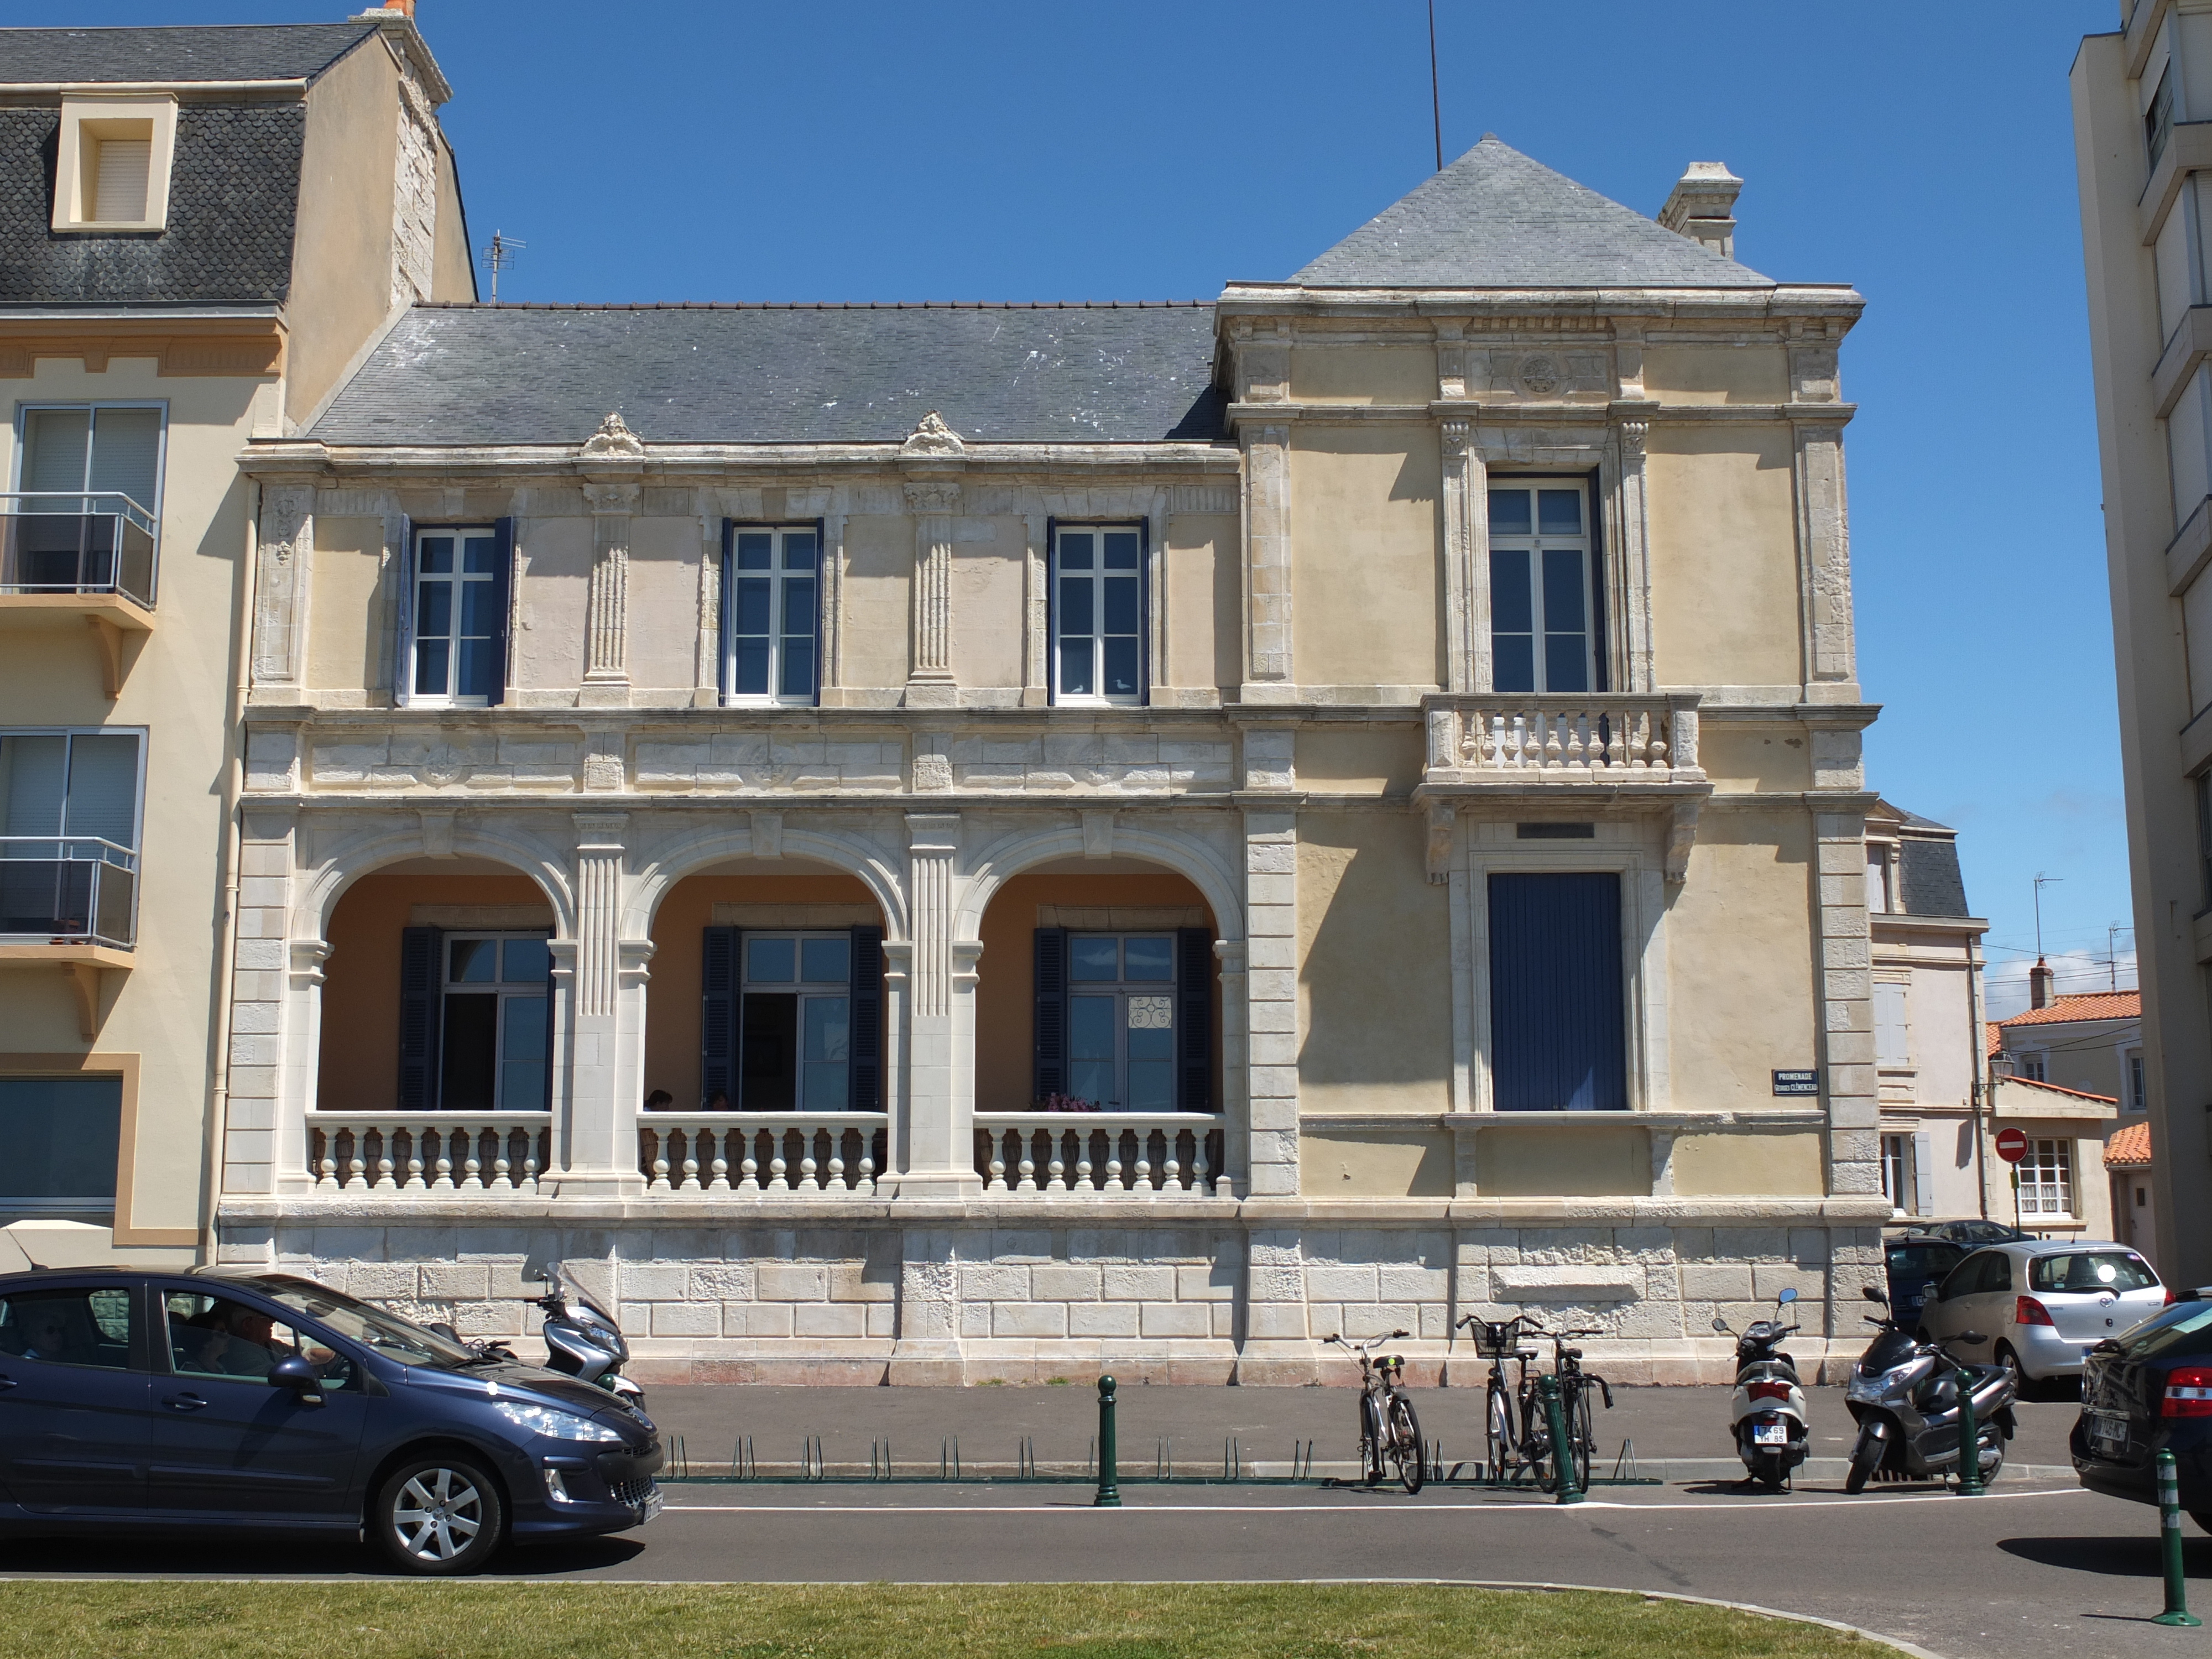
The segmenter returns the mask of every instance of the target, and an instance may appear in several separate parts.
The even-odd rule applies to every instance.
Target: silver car
[[[2168,1305],[2169,1295],[2150,1265],[2133,1250],[2107,1241],[2027,1241],[1984,1247],[1960,1261],[1921,1306],[1920,1323],[1938,1341],[1972,1330],[1990,1338],[1992,1348],[1961,1353],[1961,1358],[2005,1364],[2031,1380],[2080,1375],[2086,1352],[2101,1340],[2121,1338]]]

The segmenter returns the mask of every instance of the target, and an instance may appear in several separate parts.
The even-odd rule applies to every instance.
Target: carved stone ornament
[[[949,756],[936,752],[923,752],[915,755],[912,769],[913,788],[916,793],[947,791],[952,787],[953,776]]]
[[[950,428],[938,411],[931,410],[922,417],[913,432],[902,444],[901,453],[905,456],[954,457],[964,455],[965,445],[958,434]]]
[[[610,412],[596,432],[583,445],[582,454],[585,459],[642,459],[646,453],[644,444],[626,425],[618,413]]]
[[[472,768],[470,763],[449,746],[442,746],[424,758],[416,769],[418,777],[424,784],[435,787],[445,787],[464,781],[472,774]]]
[[[1522,390],[1532,395],[1547,395],[1558,390],[1561,381],[1561,372],[1555,360],[1547,356],[1538,355],[1524,358],[1518,368],[1517,380]]]

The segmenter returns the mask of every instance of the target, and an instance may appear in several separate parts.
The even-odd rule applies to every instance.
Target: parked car
[[[2156,1503],[2154,1455],[2162,1448],[2174,1454],[2180,1502],[2199,1527],[2212,1533],[2212,1301],[2184,1300],[2122,1340],[2098,1344],[2087,1357],[2082,1375],[2082,1408],[2069,1439],[2072,1461],[2082,1486],[2103,1494],[2148,1504]]]
[[[1893,1317],[1909,1333],[1915,1328],[1924,1287],[1930,1280],[1940,1282],[1969,1254],[1969,1248],[1945,1238],[1910,1233],[1887,1235],[1883,1240],[1887,1279],[1887,1294]]]
[[[272,1273],[95,1269],[0,1274],[0,1535],[262,1533],[371,1538],[406,1572],[447,1575],[479,1571],[505,1542],[607,1533],[639,1526],[659,1512],[662,1446],[653,1422],[605,1390],[462,1344],[305,1279]]]
[[[2111,1242],[2033,1241],[1994,1245],[1973,1252],[1952,1270],[1921,1309],[1921,1326],[1940,1341],[1974,1330],[1992,1341],[1990,1358],[2032,1381],[2079,1375],[2086,1352],[2100,1341],[2125,1337],[2169,1304],[2171,1297],[2154,1271],[2136,1252]]]
[[[1987,1245],[2033,1240],[2037,1236],[2021,1228],[1990,1219],[1978,1218],[1932,1222],[1917,1221],[1907,1224],[1905,1231],[1912,1234],[1946,1240],[1972,1249]]]

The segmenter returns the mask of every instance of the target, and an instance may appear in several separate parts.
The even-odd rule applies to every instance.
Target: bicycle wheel
[[[1408,1494],[1419,1492],[1425,1479],[1425,1445],[1412,1402],[1407,1397],[1393,1396],[1389,1408],[1390,1443],[1401,1485]]]
[[[1486,1473],[1491,1485],[1502,1485],[1515,1450],[1511,1404],[1497,1378],[1493,1376],[1488,1384],[1486,1411]]]
[[[1520,1454],[1522,1466],[1538,1486],[1549,1490],[1553,1484],[1551,1438],[1547,1418],[1534,1387],[1524,1385],[1519,1402],[1521,1420]]]
[[[1578,1383],[1566,1403],[1565,1419],[1577,1491],[1589,1492],[1595,1444],[1594,1426],[1586,1389]]]
[[[1363,1480],[1369,1485],[1379,1484],[1383,1478],[1383,1457],[1386,1443],[1386,1431],[1376,1398],[1371,1393],[1363,1393],[1360,1398],[1360,1460]]]

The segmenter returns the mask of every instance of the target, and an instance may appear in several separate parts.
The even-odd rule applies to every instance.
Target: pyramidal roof
[[[1295,274],[1291,281],[1306,286],[1431,288],[1769,287],[1774,281],[1586,188],[1487,134],[1475,147]]]

